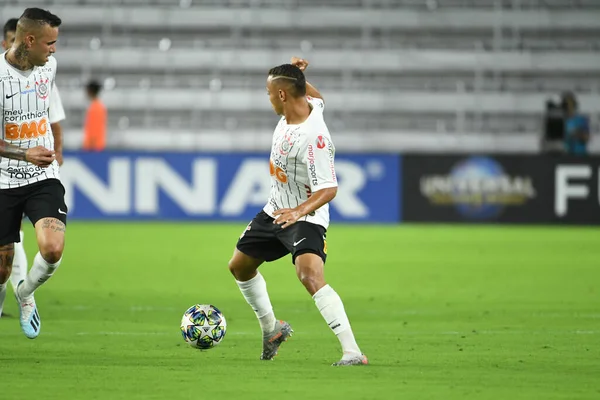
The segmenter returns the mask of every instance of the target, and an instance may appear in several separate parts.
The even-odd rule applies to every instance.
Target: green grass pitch
[[[0,399],[68,399],[445,399],[600,399],[600,233],[597,228],[412,225],[395,226],[333,225],[328,234],[329,261],[326,266],[326,278],[342,297],[358,342],[372,364],[366,367],[334,368],[329,365],[340,358],[338,343],[299,282],[289,258],[262,266],[277,317],[288,320],[296,331],[273,362],[260,362],[261,336],[258,324],[226,268],[234,243],[246,224],[199,224],[71,222],[67,231],[67,245],[62,265],[54,277],[35,294],[42,319],[42,334],[35,340],[27,340],[19,330],[17,307],[10,288],[4,311],[14,317],[0,319]],[[211,303],[223,310],[229,325],[223,344],[203,353],[184,344],[178,327],[183,312],[194,303]],[[35,253],[32,229],[28,226],[25,239],[30,261]]]

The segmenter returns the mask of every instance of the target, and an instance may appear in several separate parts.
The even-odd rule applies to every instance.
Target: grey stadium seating
[[[196,147],[205,142],[193,140],[194,135],[264,135],[258,142],[267,142],[277,117],[272,114],[264,88],[267,69],[289,60],[290,55],[299,55],[312,61],[306,76],[320,88],[327,99],[327,119],[334,134],[346,134],[352,137],[377,135],[387,140],[404,135],[452,135],[456,137],[521,137],[530,147],[542,130],[545,101],[568,89],[578,93],[583,111],[590,113],[596,131],[600,114],[600,0],[227,0],[7,0],[0,10],[3,19],[19,15],[25,6],[40,5],[64,18],[58,48],[59,74],[57,78],[68,116],[66,131],[80,130],[86,106],[82,86],[89,77],[97,77],[108,85],[103,97],[109,109],[112,144],[130,146],[129,142],[117,139],[127,131],[152,137],[152,132],[171,130],[188,134]],[[502,139],[478,141],[497,145]]]

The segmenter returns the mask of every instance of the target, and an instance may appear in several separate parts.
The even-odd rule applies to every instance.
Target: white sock
[[[1,318],[4,302],[5,298],[7,289],[7,284],[5,283],[0,283],[0,316]]]
[[[56,269],[58,268],[62,260],[62,257],[58,262],[51,264],[45,261],[39,251],[35,257],[31,269],[27,275],[25,280],[20,289],[19,294],[20,298],[26,298],[32,295],[34,291],[51,277]]]
[[[27,256],[24,247],[23,240],[24,234],[22,230],[20,232],[21,241],[18,243],[14,243],[14,256],[11,277],[10,275],[10,280],[14,290],[16,290],[18,283],[26,278],[28,267]]]
[[[317,307],[328,325],[338,338],[342,347],[343,353],[343,358],[350,358],[362,354],[356,342],[347,316],[341,299],[334,289],[327,284],[314,294],[313,298]]]
[[[263,333],[271,333],[275,328],[276,321],[267,290],[266,282],[259,271],[256,276],[248,281],[242,282],[236,280],[241,292],[249,305],[252,307],[259,321]]]

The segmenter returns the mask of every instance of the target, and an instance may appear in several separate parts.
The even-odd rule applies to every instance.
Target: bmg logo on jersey
[[[286,172],[286,166],[284,165],[278,160],[273,161],[273,159],[270,159],[270,175],[272,176],[278,181],[283,184],[285,184],[288,182],[288,178]]]
[[[269,164],[271,172],[278,179],[285,179],[285,170],[269,159],[268,155],[246,154],[216,155],[188,154],[168,154],[152,155],[141,153],[105,153],[94,154],[65,153],[65,161],[61,171],[61,179],[66,189],[66,199],[73,218],[100,219],[230,220],[237,221],[247,221],[265,206],[271,189],[271,178],[265,172]],[[339,182],[337,195],[331,204],[330,211],[332,221],[398,222],[400,209],[399,156],[391,155],[340,156],[336,161],[336,170]]]
[[[46,135],[48,127],[46,116],[46,111],[26,112],[22,110],[4,110],[5,131],[4,136],[6,140],[34,139],[40,136]]]
[[[46,118],[42,118],[40,121],[36,121],[24,122],[19,124],[9,123],[5,125],[5,138],[8,140],[20,140],[34,139],[40,136],[46,135],[47,131],[47,122]]]
[[[47,131],[47,122],[46,118],[42,118],[40,121],[36,121],[24,122],[19,124],[9,123],[5,125],[5,138],[8,140],[20,140],[34,139],[40,136],[46,135]]]

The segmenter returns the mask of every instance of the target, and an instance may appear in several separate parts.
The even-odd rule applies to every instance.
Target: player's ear
[[[30,34],[25,37],[25,42],[27,46],[27,47],[31,47],[35,41],[35,36]]]
[[[280,89],[278,91],[278,95],[281,101],[284,102],[285,102],[286,98],[286,92]]]

